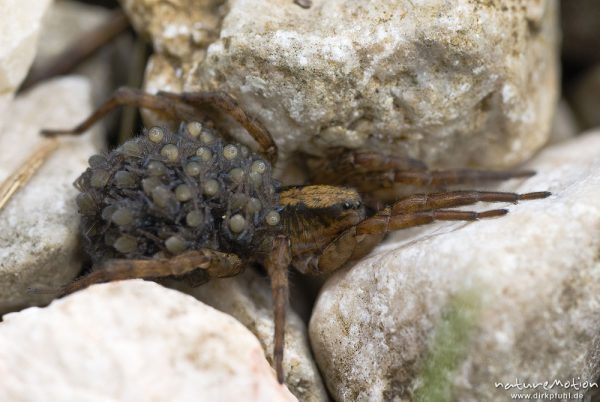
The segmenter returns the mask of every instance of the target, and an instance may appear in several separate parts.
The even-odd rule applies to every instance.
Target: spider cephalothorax
[[[283,356],[285,313],[288,292],[287,269],[292,266],[302,273],[317,274],[332,272],[348,262],[362,257],[375,247],[388,232],[442,220],[470,221],[504,215],[508,210],[499,209],[480,212],[446,209],[481,202],[515,202],[548,197],[548,192],[520,194],[501,192],[461,191],[415,194],[396,201],[383,209],[368,211],[363,204],[362,194],[370,194],[379,187],[397,184],[443,188],[447,186],[531,176],[532,171],[496,172],[467,169],[432,171],[421,162],[376,151],[332,150],[311,175],[317,184],[279,188],[271,176],[271,164],[277,160],[277,148],[269,132],[257,121],[248,116],[229,95],[219,92],[145,94],[140,91],[123,88],[74,130],[45,131],[46,135],[81,133],[116,106],[127,104],[150,109],[183,124],[177,132],[156,127],[125,143],[109,154],[90,157],[90,167],[75,183],[81,193],[77,200],[82,219],[82,232],[94,264],[92,272],[61,289],[62,294],[72,292],[94,283],[119,279],[179,277],[198,285],[212,278],[237,275],[246,263],[258,263],[265,268],[271,280],[275,314],[274,359],[279,382],[283,382]],[[211,128],[210,108],[230,115],[245,128],[255,141],[259,150],[256,154],[243,145],[224,141],[227,135]]]

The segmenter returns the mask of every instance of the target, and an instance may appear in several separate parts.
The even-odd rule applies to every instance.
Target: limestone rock
[[[566,100],[562,99],[559,103],[555,114],[550,134],[549,143],[552,144],[571,139],[581,132],[575,115],[569,104]]]
[[[557,97],[557,0],[523,2],[512,0],[486,2],[467,0],[417,2],[408,0],[378,1],[318,0],[307,10],[288,0],[233,0],[220,7],[221,2],[203,1],[197,11],[213,10],[213,17],[205,16],[194,26],[189,0],[168,1],[121,0],[139,30],[151,35],[157,53],[147,67],[146,87],[150,92],[159,89],[182,91],[222,89],[236,96],[244,108],[268,126],[285,155],[298,150],[314,154],[333,146],[380,148],[417,157],[437,166],[508,166],[525,160],[547,140]]]
[[[0,0],[0,14],[2,18],[2,24],[0,24],[0,124],[2,121],[4,112],[12,98],[13,94],[24,78],[34,58],[42,18],[51,1],[47,0]]]
[[[87,158],[98,150],[93,144],[99,134],[98,129],[79,138],[61,138],[59,147],[41,167],[26,186],[14,195],[0,214],[0,314],[30,305],[45,303],[53,298],[49,295],[33,295],[27,292],[28,287],[46,287],[55,288],[70,281],[81,268],[81,257],[78,251],[79,229],[79,218],[75,202],[76,190],[72,184],[87,166]],[[9,120],[5,122],[0,139],[0,181],[4,181],[48,141],[39,135],[41,128],[69,128],[78,123],[91,112],[89,83],[85,79],[72,77],[48,82],[17,98],[8,111]]]
[[[539,175],[520,183],[506,183],[503,189],[521,192],[549,190],[554,194],[547,199],[525,202],[509,207],[511,213],[501,218],[472,223],[442,223],[395,234],[363,261],[333,276],[322,289],[309,326],[309,333],[316,359],[329,389],[337,401],[444,400],[479,401],[507,401],[511,392],[495,387],[495,383],[514,384],[516,379],[531,383],[559,380],[596,381],[600,373],[600,326],[597,319],[600,302],[600,153],[600,130],[544,150],[529,164]],[[566,392],[565,388],[555,387],[550,392]],[[476,209],[491,209],[489,204]]]
[[[185,290],[189,293],[203,302],[221,311],[231,315],[243,324],[258,338],[269,361],[273,364],[273,338],[274,328],[271,291],[267,278],[263,278],[251,269],[247,269],[243,274],[231,278],[215,280],[196,288]],[[306,326],[293,310],[288,309],[285,339],[284,368],[285,374],[285,383],[296,397],[303,402],[313,402],[328,401],[327,394],[309,347]],[[179,284],[178,289],[183,290],[183,286]]]
[[[32,68],[33,72],[41,70],[53,62],[65,51],[70,48],[80,39],[82,34],[92,31],[109,20],[111,13],[106,8],[90,5],[70,0],[53,2],[43,20],[42,33],[43,40],[38,43],[36,56]],[[89,78],[92,85],[94,103],[98,104],[108,97],[113,86],[113,70],[115,65],[125,69],[123,59],[116,61],[116,49],[124,48],[123,37],[107,46],[77,68],[73,73],[83,75]],[[132,51],[126,46],[130,56]]]
[[[53,303],[47,308],[32,308],[6,316],[0,327],[0,400],[9,401],[157,401],[297,401],[284,386],[279,385],[255,337],[234,319],[178,292],[166,289],[154,283],[138,280],[98,285]]]
[[[77,41],[79,35],[96,28],[106,21],[111,12],[107,9],[102,7],[93,6],[69,0],[65,0],[52,4],[44,18],[42,27],[43,43],[38,43],[35,63],[42,63],[47,62],[61,53]]]
[[[218,37],[222,16],[225,10],[222,0],[173,0],[169,1],[143,0],[120,0],[122,6],[128,13],[135,28],[149,36],[152,40],[156,51],[174,58],[180,58],[203,57],[204,49]]]

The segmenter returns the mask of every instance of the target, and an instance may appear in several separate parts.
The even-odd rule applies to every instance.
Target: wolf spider
[[[288,269],[290,265],[305,274],[329,273],[368,254],[388,232],[441,221],[472,221],[506,215],[507,209],[496,209],[479,212],[448,209],[483,202],[516,202],[548,197],[548,192],[517,193],[484,191],[448,191],[410,195],[374,212],[366,207],[361,196],[384,186],[395,184],[440,188],[447,186],[532,176],[533,171],[429,170],[422,162],[372,151],[333,149],[314,172],[312,185],[282,187],[271,178],[271,165],[277,160],[277,146],[266,128],[243,111],[232,97],[222,92],[170,93],[162,92],[152,95],[135,89],[121,88],[82,123],[71,130],[44,130],[43,135],[80,134],[116,107],[127,105],[148,109],[172,120],[183,122],[178,132],[155,126],[106,155],[90,157],[90,168],[74,183],[81,192],[77,200],[82,219],[82,233],[93,262],[93,271],[59,290],[65,295],[95,283],[132,278],[155,279],[169,277],[183,278],[198,285],[212,278],[237,275],[247,263],[259,263],[269,274],[274,304],[274,360],[278,381],[283,382],[284,327],[288,292]],[[259,146],[256,154],[240,143],[224,144],[222,133],[213,128],[208,116],[211,109],[229,115],[245,128]]]

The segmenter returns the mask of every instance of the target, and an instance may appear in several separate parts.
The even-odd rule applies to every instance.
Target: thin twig
[[[12,174],[0,184],[0,211],[2,211],[12,197],[16,194],[18,190],[25,186],[44,163],[58,147],[59,141],[56,139],[45,140],[45,143],[39,148]]]

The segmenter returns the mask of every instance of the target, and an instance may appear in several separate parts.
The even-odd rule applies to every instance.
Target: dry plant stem
[[[51,78],[69,73],[92,56],[104,46],[125,31],[129,25],[128,21],[123,11],[117,10],[112,13],[108,19],[108,21],[92,31],[85,34],[77,40],[75,44],[59,55],[51,62],[49,66],[38,71],[33,71],[22,86],[21,91],[33,86],[40,82]]]
[[[19,189],[26,185],[27,183],[41,167],[44,163],[58,147],[59,143],[56,139],[47,140],[47,141],[28,158],[24,164],[23,164],[0,185],[0,211],[2,210]]]

